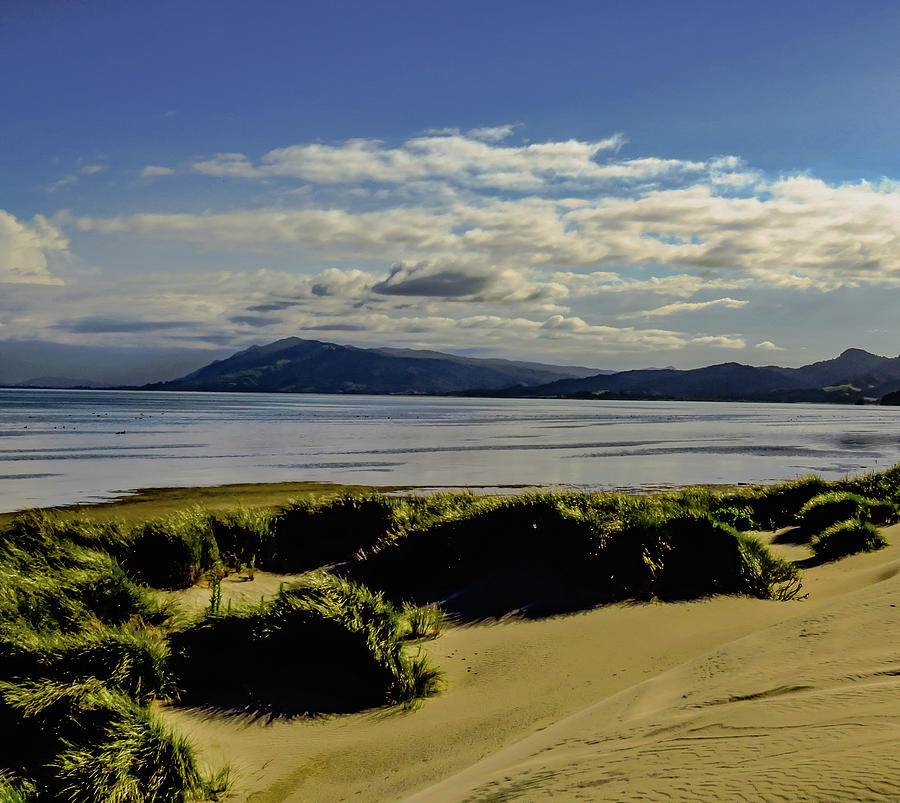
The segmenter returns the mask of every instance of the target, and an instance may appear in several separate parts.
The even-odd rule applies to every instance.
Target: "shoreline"
[[[621,494],[638,496],[674,493],[691,488],[727,491],[757,485],[772,485],[796,479],[773,479],[763,483],[731,483],[649,484],[641,487],[629,486],[603,488],[581,485],[537,485],[524,483],[487,485],[382,485],[354,484],[309,480],[273,482],[144,487],[118,492],[110,499],[42,506],[28,506],[13,510],[0,511],[0,527],[19,515],[38,510],[71,515],[86,514],[101,521],[117,517],[131,520],[148,515],[161,515],[197,505],[214,510],[223,510],[233,507],[279,507],[292,499],[334,496],[346,493],[396,495],[406,494],[463,493],[502,495],[537,493],[584,493]]]
[[[430,493],[479,491],[492,489],[523,493],[533,490],[562,490],[556,486],[541,487],[523,484],[502,484],[487,486],[379,485],[351,484],[310,480],[298,481],[145,487],[120,492],[112,499],[43,506],[30,506],[8,511],[0,511],[0,526],[17,516],[36,510],[72,515],[86,514],[101,520],[115,519],[117,513],[126,520],[167,513],[198,505],[214,510],[221,510],[241,506],[267,508],[277,507],[297,498],[336,496],[347,493],[392,495],[405,492],[426,492]]]

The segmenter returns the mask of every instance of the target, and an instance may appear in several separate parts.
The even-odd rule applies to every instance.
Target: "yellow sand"
[[[237,799],[255,801],[397,800],[412,796],[415,801],[579,799],[594,800],[900,800],[900,548],[900,526],[885,531],[895,545],[878,553],[857,556],[804,572],[808,601],[784,603],[728,598],[671,604],[616,605],[573,616],[451,629],[426,647],[448,676],[448,691],[413,712],[379,712],[326,719],[265,722],[169,710],[166,717],[192,737],[209,763],[230,762],[238,773]],[[274,578],[260,578],[270,593]],[[802,548],[782,550],[799,557]]]

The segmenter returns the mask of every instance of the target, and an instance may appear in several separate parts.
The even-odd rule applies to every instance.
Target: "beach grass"
[[[347,712],[389,704],[411,705],[417,699],[438,692],[441,673],[429,664],[425,657],[407,655],[401,612],[379,594],[364,587],[323,572],[315,572],[280,592],[276,600],[223,612],[209,611],[171,635],[173,662],[183,703],[251,711],[272,716]]]
[[[799,566],[777,556],[750,530],[797,525],[814,532],[807,547],[818,562],[884,546],[879,526],[897,520],[900,466],[887,471],[829,483],[814,476],[776,485],[720,489],[703,487],[656,495],[569,492],[495,496],[460,493],[401,496],[331,486],[276,504],[260,489],[245,506],[241,496],[216,494],[208,507],[187,491],[136,507],[25,512],[0,523],[0,723],[20,738],[0,760],[0,800],[212,800],[228,793],[228,771],[203,771],[188,742],[158,722],[152,708],[157,699],[275,717],[347,712],[388,705],[411,707],[442,690],[442,674],[421,648],[422,640],[436,638],[454,621],[557,614],[620,600],[681,600],[723,594],[787,601],[801,594]],[[222,604],[222,579],[238,573],[246,582],[258,571],[305,573],[270,600],[248,605]],[[162,601],[156,588],[183,589],[199,582],[210,584],[210,607],[191,619]],[[171,508],[175,499],[191,500],[185,507]]]
[[[832,561],[855,553],[876,551],[889,545],[887,540],[877,527],[870,522],[854,518],[831,525],[811,540],[810,546],[816,558],[821,561]]]

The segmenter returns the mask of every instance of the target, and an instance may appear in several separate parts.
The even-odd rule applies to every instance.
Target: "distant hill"
[[[216,361],[179,379],[145,386],[155,390],[346,393],[389,394],[446,394],[475,388],[487,391],[543,384],[565,378],[597,375],[597,369],[574,366],[559,366],[495,359],[468,358],[439,352],[384,348],[362,348],[299,338],[288,338],[263,346],[253,346],[224,359]]]
[[[12,387],[23,388],[31,388],[36,389],[40,388],[63,389],[109,389],[117,386],[104,383],[96,382],[89,379],[78,379],[67,377],[53,377],[36,377],[19,383],[15,383]]]
[[[217,358],[227,356],[231,350],[170,347],[125,347],[64,344],[40,341],[0,340],[0,385],[27,387],[91,387],[132,386],[179,377],[204,365]]]
[[[882,398],[880,402],[882,405],[893,406],[900,406],[900,390],[895,391],[895,392],[887,394]]]
[[[839,357],[796,368],[773,366],[757,367],[731,362],[688,370],[665,369],[628,371],[589,377],[559,380],[519,392],[511,391],[508,395],[542,397],[665,398],[669,399],[839,402],[876,401],[884,395],[900,389],[900,357],[889,358],[852,348],[843,352]]]

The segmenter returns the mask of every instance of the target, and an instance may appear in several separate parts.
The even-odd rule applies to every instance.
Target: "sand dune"
[[[676,604],[616,605],[569,617],[455,628],[426,647],[448,674],[448,692],[414,712],[364,714],[331,719],[264,722],[169,710],[168,716],[194,739],[210,762],[230,761],[240,775],[238,798],[253,801],[397,800],[433,801],[526,799],[659,800],[683,799],[898,800],[900,790],[900,545],[878,553],[853,557],[805,572],[809,600],[788,604],[730,597]],[[886,531],[892,542],[900,544],[900,526]]]
[[[894,560],[867,574],[876,584],[842,595],[832,604],[728,644],[603,701],[513,745],[461,773],[410,798],[423,801],[507,799],[700,800],[900,800],[900,560]]]

